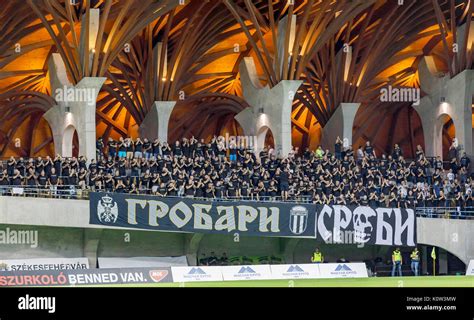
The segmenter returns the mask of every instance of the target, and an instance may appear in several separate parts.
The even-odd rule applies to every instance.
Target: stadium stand
[[[473,205],[474,176],[470,173],[470,159],[464,154],[460,157],[454,152],[446,165],[440,158],[427,158],[419,145],[414,160],[404,160],[401,149],[395,145],[392,154],[377,156],[369,142],[355,153],[349,148],[343,148],[340,139],[335,145],[335,152],[323,151],[320,146],[315,152],[308,149],[301,153],[295,150],[287,157],[278,157],[273,149],[264,148],[259,154],[244,146],[228,148],[215,136],[209,143],[185,138],[171,145],[157,141],[122,139],[118,142],[110,139],[105,146],[101,138],[97,142],[98,161],[93,160],[88,164],[86,158],[57,158],[16,159],[12,157],[0,165],[0,193],[55,197],[64,196],[75,198],[87,197],[87,191],[99,191],[175,197],[187,197],[218,200],[231,199],[266,201],[293,201],[305,203],[357,205],[411,208],[418,208],[427,215],[431,215],[441,207],[459,216],[470,216]]]

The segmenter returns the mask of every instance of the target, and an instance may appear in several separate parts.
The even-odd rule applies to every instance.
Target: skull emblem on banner
[[[376,215],[375,211],[368,207],[358,207],[353,211],[353,215],[354,237],[354,241],[357,243],[366,243],[370,241],[371,235],[374,229],[371,222],[369,220],[370,216],[371,217],[377,216]]]

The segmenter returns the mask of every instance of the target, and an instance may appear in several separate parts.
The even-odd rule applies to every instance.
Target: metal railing
[[[33,197],[49,198],[66,199],[82,199],[86,200],[89,199],[89,194],[90,190],[85,189],[81,189],[74,186],[50,186],[46,187],[24,186],[0,186],[0,196],[10,196]]]
[[[45,187],[25,186],[0,186],[0,196],[11,196],[34,197],[65,199],[77,199],[88,200],[90,192],[102,192],[115,193],[115,191],[104,188],[100,188],[84,189],[77,186],[49,186]],[[171,196],[165,196],[168,198],[187,198],[210,201],[248,201],[271,202],[307,204],[312,203],[312,196],[301,196],[294,198],[284,199],[280,196],[244,196],[236,197],[227,196],[208,198],[210,197],[188,196],[184,194],[183,195]],[[137,190],[139,195],[155,195],[156,188],[151,189],[143,189]],[[117,193],[130,193],[126,191]]]
[[[416,207],[416,215],[420,217],[431,218],[457,219],[462,219],[469,220],[474,219],[474,207],[463,207],[465,208],[457,207]]]
[[[101,189],[85,189],[74,186],[50,186],[46,187],[24,186],[0,186],[0,196],[33,197],[57,199],[73,199],[88,200],[90,192],[106,192],[113,193],[113,190]],[[474,207],[423,207],[415,207],[416,215],[420,217],[433,218],[458,219],[474,219]],[[284,199],[280,196],[270,197],[272,196],[250,197],[218,197],[212,198],[181,195],[175,196],[167,196],[167,198],[187,198],[206,201],[222,202],[231,201],[254,201],[280,203],[309,204],[313,203],[311,196],[302,196],[288,199]],[[143,189],[137,190],[139,195],[154,195],[155,188],[153,189]]]

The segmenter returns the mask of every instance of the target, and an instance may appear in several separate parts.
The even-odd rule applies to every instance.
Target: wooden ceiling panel
[[[0,100],[0,109],[12,118],[2,117],[0,125],[0,157],[11,153],[12,127],[16,126],[27,135],[32,126],[43,133],[38,135],[45,141],[36,141],[21,152],[36,154],[38,146],[43,150],[51,150],[50,134],[38,120],[53,102],[23,93],[30,90],[46,96],[49,91],[47,60],[52,52],[59,52],[66,63],[70,79],[74,84],[86,76],[106,76],[107,80],[98,99],[98,135],[136,135],[138,127],[154,100],[179,100],[183,91],[185,100],[180,102],[181,115],[201,113],[220,116],[204,116],[203,121],[222,121],[235,128],[229,117],[244,107],[238,69],[239,62],[246,56],[253,56],[263,83],[273,86],[282,80],[302,79],[304,84],[299,91],[294,105],[293,122],[301,148],[314,143],[311,133],[325,124],[341,102],[361,102],[380,116],[391,108],[402,108],[393,118],[402,121],[414,116],[401,106],[381,105],[378,98],[380,87],[389,85],[418,86],[417,67],[423,56],[432,54],[438,67],[453,76],[465,69],[472,69],[474,58],[471,45],[457,57],[447,50],[455,42],[469,44],[474,34],[456,40],[456,35],[463,24],[471,24],[474,1],[462,0],[411,0],[400,6],[396,0],[340,0],[328,1],[306,0],[216,0],[210,1],[188,0],[185,5],[179,5],[176,0],[137,0],[123,1],[111,0],[93,1],[77,0],[75,6],[66,0],[9,0],[0,13],[0,94],[9,93]],[[100,9],[100,31],[92,62],[88,64],[79,54],[78,43],[81,31],[81,18],[92,8]],[[296,18],[295,45],[280,57],[275,44],[281,22],[294,14]],[[213,130],[228,130],[219,126],[209,126],[209,130],[200,132],[198,128],[179,128],[180,125],[191,126],[178,120],[171,123],[174,134],[196,132],[206,136]],[[156,43],[164,43],[159,57],[167,56],[168,64],[158,75],[153,72],[157,67],[151,56]],[[346,42],[352,49],[352,60],[347,62],[342,51]],[[369,138],[374,131],[367,129],[359,135]],[[275,61],[282,59],[289,62],[281,67]],[[291,40],[285,38],[285,45],[289,46]],[[15,51],[17,43],[21,46],[19,52]],[[17,112],[8,108],[22,108]],[[419,141],[416,136],[408,141]],[[123,50],[126,45],[131,52]],[[234,107],[226,109],[229,103]],[[412,118],[415,127],[418,122]]]

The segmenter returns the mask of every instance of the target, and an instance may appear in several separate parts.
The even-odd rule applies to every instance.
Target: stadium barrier
[[[171,269],[164,266],[163,268],[138,268],[116,269],[96,269],[74,270],[59,270],[25,271],[10,271],[0,272],[0,287],[5,286],[9,287],[50,286],[77,286],[100,285],[146,284],[153,283],[161,283],[172,282]]]
[[[329,264],[308,264],[274,265],[220,266],[180,267],[136,268],[108,269],[58,270],[10,271],[0,271],[0,287],[5,286],[73,286],[106,285],[137,284],[170,283],[235,281],[254,280],[282,280],[340,278],[367,278],[368,274],[365,263],[333,263]]]
[[[468,267],[466,270],[466,275],[469,276],[474,276],[474,260],[470,260]]]
[[[294,265],[280,265],[271,267],[272,277],[275,279],[287,280],[296,279],[316,279],[320,277],[319,265],[315,264],[314,265],[308,264],[296,264]]]
[[[272,275],[271,266],[269,265],[253,265],[249,266],[235,266],[221,267],[222,276],[224,281],[231,281],[254,280],[269,280],[273,279]]]
[[[11,196],[32,197],[41,198],[64,199],[90,200],[90,194],[96,192],[103,192],[121,194],[131,194],[127,192],[114,192],[113,190],[94,188],[81,188],[75,185],[44,186],[10,185],[0,185],[0,196]],[[165,196],[168,198],[189,198],[199,200],[206,200],[218,202],[233,201],[246,201],[273,202],[308,204],[313,202],[310,196],[300,196],[294,199],[284,199],[280,196],[258,196],[258,200],[256,196],[237,196],[233,197],[229,196],[217,197],[214,198],[187,196],[183,194],[176,196]],[[147,196],[162,197],[153,194],[156,192],[155,188],[142,188],[144,189],[139,189],[137,195]]]
[[[457,219],[466,219],[464,220],[474,219],[474,207],[467,207],[463,208],[459,207],[417,207],[416,212],[417,216],[421,217],[432,218]]]
[[[81,269],[89,269],[89,259],[82,257],[80,258],[45,258],[23,259],[10,259],[0,260],[0,271],[24,271],[47,270],[58,270]]]
[[[368,277],[367,269],[365,263],[352,263],[348,264],[318,264],[321,279],[322,278],[364,278]]]
[[[0,196],[28,197],[58,199],[90,200],[90,194],[96,192],[110,192],[110,190],[100,189],[82,189],[77,186],[69,185],[41,187],[33,186],[0,186]],[[463,207],[452,206],[450,207],[435,207],[422,205],[415,208],[416,214],[419,217],[469,220],[474,219],[474,207],[467,206]],[[195,197],[188,197],[184,196],[166,196],[166,198],[190,199],[217,202],[239,201],[246,202],[259,201],[257,202],[308,204],[313,203],[310,197],[302,196],[296,199],[284,199],[280,196],[271,197],[269,196],[261,196],[258,200],[254,197],[227,197],[217,198]],[[138,195],[145,196],[160,197],[153,195],[153,189],[140,189]],[[453,202],[453,198],[449,198],[447,202]],[[127,193],[116,193],[119,194],[129,194]]]
[[[222,267],[218,266],[202,266],[198,267],[171,267],[172,272],[173,282],[208,282],[223,281]]]
[[[173,282],[188,282],[229,281],[254,280],[281,280],[304,279],[346,278],[367,278],[368,275],[365,263],[332,263],[328,264],[306,264],[272,265],[263,265],[257,266],[253,265],[235,266],[205,267],[172,267]]]
[[[179,256],[177,257],[98,257],[98,265],[100,269],[112,269],[139,268],[156,268],[176,266],[186,266],[188,265],[186,256]]]

